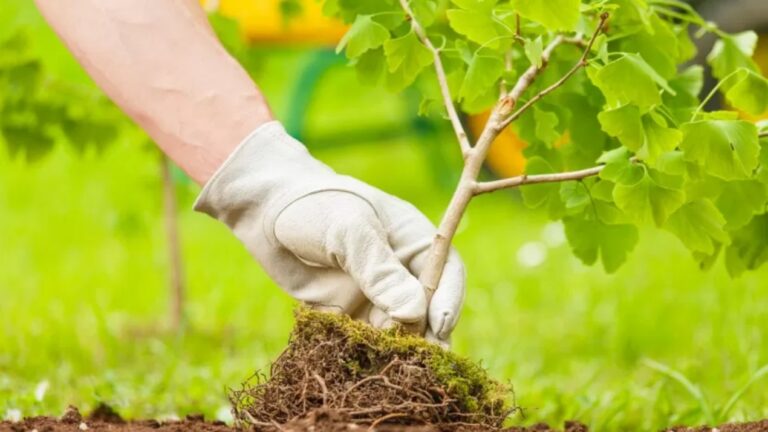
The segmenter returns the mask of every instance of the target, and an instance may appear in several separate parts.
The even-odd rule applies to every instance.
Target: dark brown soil
[[[680,426],[669,429],[665,432],[741,432],[764,432],[768,431],[768,419],[755,422],[739,423],[733,423],[720,426],[716,428],[706,427],[690,427]]]
[[[371,429],[369,425],[350,423],[348,414],[322,409],[312,411],[303,418],[281,425],[242,428],[230,427],[221,422],[206,421],[201,415],[189,415],[184,420],[162,422],[154,420],[143,420],[125,421],[107,405],[101,405],[88,416],[84,417],[74,408],[70,407],[62,417],[31,417],[18,422],[0,422],[0,432],[81,432],[85,431],[134,432],[360,432],[372,430],[378,432],[486,432],[487,428],[477,425],[411,425],[383,424]],[[756,422],[726,424],[716,428],[706,427],[675,427],[662,432],[768,432],[768,419]],[[544,424],[525,427],[513,427],[496,430],[500,432],[589,432],[588,428],[581,423],[570,421],[564,424],[562,428],[552,428]]]

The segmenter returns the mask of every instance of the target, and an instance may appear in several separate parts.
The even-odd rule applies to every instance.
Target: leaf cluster
[[[754,32],[729,34],[706,22],[685,2],[674,0],[408,0],[413,16],[407,16],[399,0],[325,0],[325,11],[352,24],[340,45],[364,82],[381,83],[395,91],[415,84],[423,93],[422,112],[441,111],[431,49],[417,35],[420,26],[439,54],[454,103],[468,114],[491,109],[531,64],[543,69],[517,106],[561,78],[581,56],[585,36],[593,33],[602,12],[610,12],[610,20],[590,51],[585,73],[579,73],[523,113],[511,126],[526,143],[527,174],[555,173],[605,165],[599,176],[578,181],[522,186],[523,199],[532,208],[544,208],[554,220],[563,220],[574,254],[588,265],[600,261],[609,273],[618,269],[636,245],[640,226],[649,224],[673,233],[705,269],[721,254],[729,272],[734,276],[768,262],[768,140],[760,138],[761,127],[748,117],[768,111],[768,82],[752,59],[757,37]],[[712,94],[702,96],[704,68],[687,63],[696,56],[695,38],[712,32],[718,40],[706,58],[718,83]],[[731,111],[704,112],[707,101],[719,93],[727,102]],[[557,37],[566,38],[547,62],[542,53]]]

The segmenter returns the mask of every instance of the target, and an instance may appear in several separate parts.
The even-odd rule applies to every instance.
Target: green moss
[[[382,331],[343,315],[324,313],[301,307],[296,313],[296,325],[293,338],[316,344],[336,339],[341,335],[347,346],[339,351],[347,353],[354,352],[355,355],[342,359],[347,370],[358,377],[376,373],[393,358],[414,361],[425,366],[428,370],[442,386],[451,398],[457,400],[463,411],[467,413],[493,413],[497,414],[508,411],[505,399],[509,392],[507,387],[489,377],[486,371],[477,363],[430,343],[419,337],[405,333],[398,329]]]

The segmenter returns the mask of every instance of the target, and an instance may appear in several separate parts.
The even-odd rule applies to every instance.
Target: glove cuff
[[[359,192],[361,185],[352,178],[337,175],[331,168],[313,158],[302,144],[289,135],[279,121],[271,121],[260,126],[247,136],[218,169],[203,188],[194,205],[194,209],[207,214],[227,224],[246,245],[257,233],[253,230],[261,228],[261,238],[274,245],[278,243],[274,233],[274,222],[282,211],[293,202],[305,196],[324,191],[340,191],[352,193],[367,201]]]
[[[274,190],[274,186],[284,182],[285,177],[309,170],[330,171],[330,169],[313,159],[305,147],[287,133],[279,121],[271,121],[258,127],[247,136],[227,158],[204,186],[193,207],[196,211],[200,211],[229,224],[229,215],[245,210],[252,211],[262,207],[270,198],[269,190]]]

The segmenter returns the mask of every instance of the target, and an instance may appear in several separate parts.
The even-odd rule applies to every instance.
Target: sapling
[[[383,0],[354,2],[327,0],[324,11],[352,24],[339,44],[364,82],[382,82],[395,92],[414,84],[424,95],[421,111],[441,113],[454,130],[464,162],[461,176],[432,243],[427,265],[419,278],[429,296],[435,292],[453,237],[470,201],[479,194],[519,187],[526,205],[546,209],[552,219],[563,221],[567,238],[576,256],[588,265],[600,259],[607,273],[617,270],[638,241],[638,227],[649,222],[676,235],[705,269],[723,252],[728,271],[735,276],[768,260],[768,171],[768,152],[758,125],[748,115],[758,115],[768,110],[768,83],[751,57],[758,37],[752,32],[729,34],[701,18],[689,4],[675,0],[451,0]],[[526,142],[526,171],[521,176],[485,181],[480,178],[484,161],[498,134],[509,126]],[[697,53],[693,38],[712,32],[718,39],[707,59],[718,85],[702,99],[703,67],[686,63]],[[475,140],[467,134],[460,113],[488,112],[487,123]],[[703,107],[719,92],[734,110],[707,112]]]

